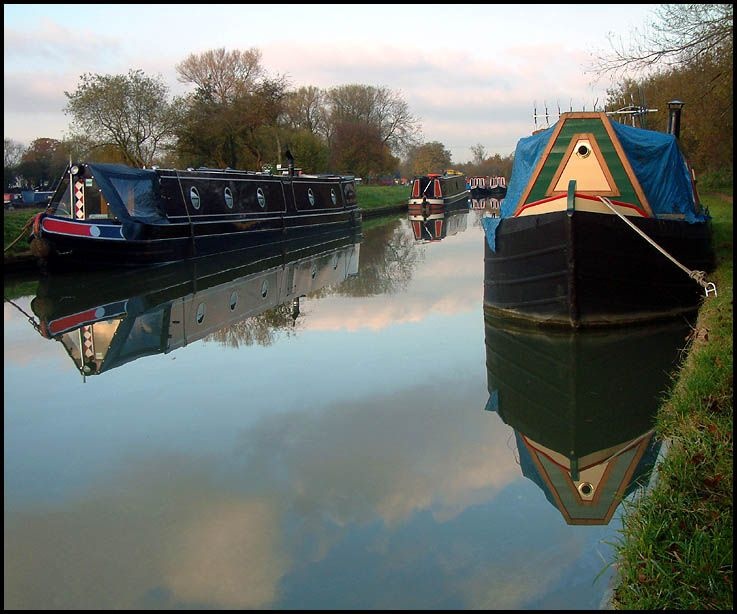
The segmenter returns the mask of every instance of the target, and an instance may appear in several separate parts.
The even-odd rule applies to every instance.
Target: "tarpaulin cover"
[[[633,127],[610,120],[615,133],[655,216],[666,214],[683,214],[687,223],[704,223],[709,217],[699,210],[694,198],[689,168],[678,146],[676,138],[670,134]],[[505,198],[501,202],[499,218],[485,217],[482,222],[490,248],[494,251],[496,230],[502,219],[512,216],[533,173],[555,129],[556,125],[545,130],[520,140],[515,151],[512,173]]]
[[[138,169],[118,164],[108,164],[95,163],[87,165],[115,216],[123,222],[136,221],[152,224],[164,224],[169,222],[161,207],[158,191],[158,176],[154,170],[144,169]]]

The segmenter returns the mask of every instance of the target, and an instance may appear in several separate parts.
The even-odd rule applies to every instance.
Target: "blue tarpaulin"
[[[673,135],[629,126],[610,120],[615,133],[640,184],[655,216],[666,214],[683,214],[688,223],[705,222],[709,217],[698,210],[692,189],[690,171]],[[555,129],[557,125],[520,140],[515,151],[512,173],[505,198],[501,201],[500,216],[483,218],[482,222],[489,247],[495,252],[496,230],[503,219],[512,216],[533,173]]]

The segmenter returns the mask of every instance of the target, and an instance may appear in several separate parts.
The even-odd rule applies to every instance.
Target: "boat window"
[[[337,202],[337,197],[334,189],[331,188],[330,192],[333,205],[335,205]]]
[[[70,189],[70,183],[68,174],[65,174],[53,198],[52,197],[51,209],[55,215],[71,217],[71,209],[72,195]]]
[[[269,284],[268,280],[264,280],[261,287],[261,294],[262,298],[266,298],[267,294],[268,294]]]
[[[308,199],[311,206],[314,206],[315,202],[315,197],[312,188],[309,188],[308,191]]]
[[[194,209],[199,210],[200,206],[200,196],[197,188],[193,186],[190,189],[190,200],[192,205]]]
[[[238,302],[238,292],[234,290],[231,294],[230,298],[229,305],[231,311],[235,310],[236,307]]]
[[[257,199],[259,204],[261,208],[265,208],[266,204],[266,198],[263,190],[260,186],[257,190]]]
[[[109,178],[110,182],[116,191],[131,216],[146,216],[151,215],[151,211],[156,209],[152,191],[152,183],[149,177],[144,180],[111,176]]]
[[[196,323],[198,324],[202,324],[205,318],[206,308],[205,304],[204,303],[200,303],[197,308],[196,315]]]
[[[582,158],[586,158],[590,153],[590,149],[584,144],[582,144],[578,147],[576,152],[578,156]]]
[[[224,191],[224,195],[226,206],[230,209],[234,208],[233,207],[233,197],[231,189],[227,186]]]

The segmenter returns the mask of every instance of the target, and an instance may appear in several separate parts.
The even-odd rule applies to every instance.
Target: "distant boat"
[[[663,442],[654,433],[655,417],[661,400],[671,383],[670,375],[678,366],[689,328],[688,322],[674,321],[622,329],[566,330],[553,331],[517,325],[485,315],[485,342],[489,398],[485,409],[496,412],[514,431],[522,474],[538,485],[549,501],[570,525],[608,524],[623,498],[649,483],[656,457]]]
[[[714,266],[710,217],[698,200],[693,173],[680,151],[676,134],[655,132],[618,123],[603,112],[564,112],[555,125],[519,141],[515,152],[513,171],[499,215],[486,217],[483,222],[486,237],[484,307],[495,315],[549,326],[580,327],[623,325],[674,317],[696,311],[704,296],[717,291],[704,277]]]
[[[35,326],[42,336],[60,342],[82,376],[98,375],[143,357],[168,353],[237,323],[283,305],[282,321],[284,326],[291,326],[299,316],[299,297],[329,286],[339,284],[358,273],[360,236],[345,234],[340,238],[303,244],[288,251],[272,244],[252,251],[247,256],[219,255],[136,270],[63,274],[45,276],[39,282],[37,294],[30,306],[38,321]],[[270,324],[279,320],[275,315]]]
[[[408,202],[408,212],[410,216],[430,219],[434,216],[442,214],[453,208],[468,206],[469,191],[464,174],[454,171],[447,171],[442,174],[429,174],[416,177],[412,180],[410,195]]]
[[[141,267],[245,250],[269,244],[284,244],[305,238],[333,234],[361,227],[361,214],[357,204],[355,182],[353,176],[296,174],[290,158],[290,169],[281,174],[204,168],[182,170],[133,168],[118,164],[72,164],[65,171],[46,211],[37,215],[33,224],[31,250],[44,265],[58,269]]]
[[[469,178],[468,183],[470,191],[470,197],[473,199],[480,199],[491,198],[500,200],[505,197],[507,190],[506,179],[502,176],[475,176]]]

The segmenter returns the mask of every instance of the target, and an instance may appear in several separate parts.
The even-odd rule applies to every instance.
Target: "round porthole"
[[[308,190],[308,199],[311,206],[314,206],[315,202],[315,197],[312,189],[310,187]]]
[[[259,205],[262,209],[265,208],[266,202],[266,198],[263,189],[259,187],[257,190],[257,198]]]
[[[337,197],[334,189],[331,188],[330,195],[331,193],[331,198],[333,205],[337,204]]]
[[[233,291],[230,296],[229,305],[229,307],[231,311],[235,310],[236,307],[238,302],[238,295],[237,291]]]
[[[269,284],[268,280],[264,280],[261,287],[261,294],[262,298],[266,298],[267,294],[268,294]]]
[[[578,487],[579,493],[584,497],[590,497],[594,493],[594,488],[592,484],[588,482],[582,482]]]
[[[589,155],[591,150],[590,149],[587,145],[583,144],[582,144],[577,147],[576,152],[577,156],[581,158],[585,158]]]
[[[206,307],[204,303],[200,303],[197,308],[196,315],[196,320],[197,324],[202,324],[205,318],[206,308]]]
[[[234,201],[233,202],[233,197],[231,189],[227,186],[224,191],[224,196],[226,205],[230,210],[231,208],[232,210]]]
[[[196,187],[190,187],[190,200],[192,205],[195,209],[199,210],[201,201],[200,200],[200,196],[198,191]]]

